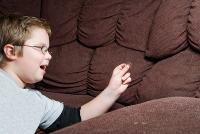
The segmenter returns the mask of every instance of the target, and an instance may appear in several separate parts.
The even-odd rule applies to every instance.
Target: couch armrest
[[[198,99],[186,97],[171,97],[169,98],[159,99],[132,106],[127,107],[108,113],[96,118],[91,119],[57,131],[51,134],[63,134],[67,133],[74,134],[81,134],[85,133],[90,134],[123,134],[127,133],[142,134],[162,134],[166,133],[175,134],[181,134],[185,133],[190,134],[200,134],[200,128],[199,126],[200,122],[200,100]]]

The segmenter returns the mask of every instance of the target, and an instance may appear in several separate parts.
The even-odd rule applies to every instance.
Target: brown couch
[[[69,127],[57,132],[60,133],[118,133],[153,134],[158,133],[175,134],[195,134],[200,133],[200,127],[195,126],[195,123],[200,123],[200,103],[199,99],[194,99],[200,97],[200,91],[199,87],[200,83],[200,0],[0,0],[0,14],[12,13],[15,12],[44,18],[48,20],[52,28],[53,33],[50,43],[53,58],[45,76],[43,81],[34,85],[35,88],[51,98],[61,101],[70,106],[80,106],[93,98],[101,92],[107,85],[114,67],[121,63],[131,63],[131,73],[132,81],[126,92],[120,97],[110,110],[111,112],[100,117]],[[147,122],[141,122],[144,118]]]

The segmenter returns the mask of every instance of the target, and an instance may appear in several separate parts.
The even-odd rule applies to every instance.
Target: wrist
[[[117,100],[121,94],[120,95],[117,91],[116,93],[116,90],[112,90],[108,87],[106,87],[106,88],[102,93],[103,95],[106,99]]]

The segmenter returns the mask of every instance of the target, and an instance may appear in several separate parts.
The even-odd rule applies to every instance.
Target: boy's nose
[[[52,59],[52,56],[50,52],[48,51],[45,56],[46,56],[47,59],[50,60]]]

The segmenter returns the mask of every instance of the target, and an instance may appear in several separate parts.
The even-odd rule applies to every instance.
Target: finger
[[[122,77],[122,81],[124,81],[129,77],[130,77],[131,74],[129,72],[127,73]]]
[[[131,80],[131,77],[128,77],[125,81],[124,80],[122,84],[125,85],[131,82],[132,78]]]
[[[121,64],[114,68],[116,69],[113,70],[113,74],[117,74],[121,72],[121,71],[126,65],[127,64],[123,63]]]
[[[127,64],[123,63],[119,65],[114,69],[117,70],[122,70],[126,65]]]
[[[129,68],[131,68],[132,64],[132,62],[128,62],[125,64],[129,65]]]
[[[129,65],[125,64],[125,66],[123,66],[120,72],[120,75],[123,76],[129,69]]]

